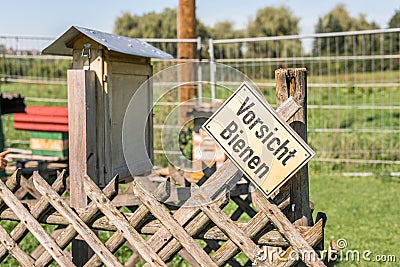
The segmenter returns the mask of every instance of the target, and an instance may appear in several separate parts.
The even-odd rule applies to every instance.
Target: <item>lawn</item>
[[[399,192],[400,180],[388,177],[373,176],[367,177],[345,177],[338,173],[330,175],[313,174],[311,171],[310,180],[310,200],[314,202],[316,211],[321,211],[326,212],[328,219],[325,231],[326,248],[329,240],[334,239],[336,240],[343,239],[347,241],[347,246],[343,251],[343,261],[337,266],[377,266],[378,262],[356,261],[352,261],[350,256],[346,262],[346,251],[351,250],[359,250],[362,259],[362,253],[366,251],[371,251],[370,259],[378,255],[395,255],[397,259],[397,263],[378,263],[384,266],[398,266],[400,259],[399,249],[400,237],[400,230],[398,218],[400,211],[400,196]]]

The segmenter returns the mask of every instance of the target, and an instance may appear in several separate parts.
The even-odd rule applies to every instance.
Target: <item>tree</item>
[[[372,40],[373,36],[357,36],[355,39],[354,36],[341,36],[337,37],[331,37],[315,38],[313,45],[313,54],[318,55],[328,55],[326,54],[341,55],[359,53],[369,53],[379,51],[378,40]],[[353,31],[377,29],[380,27],[374,22],[368,22],[364,14],[360,14],[358,18],[351,17],[346,9],[344,4],[339,4],[321,18],[319,18],[315,28],[315,33],[325,33],[338,32]],[[355,46],[357,50],[354,50]]]
[[[335,36],[327,36],[314,38],[312,54],[316,56],[356,56],[375,55],[379,53],[382,45],[383,45],[377,34],[363,34],[359,35]],[[359,14],[358,17],[351,17],[344,4],[339,4],[322,17],[319,18],[315,28],[315,33],[327,33],[355,31],[378,29],[378,25],[374,22],[368,22],[364,14]],[[362,61],[352,60],[348,61],[340,60],[336,62],[330,63],[320,68],[321,73],[328,72],[328,68],[337,72],[344,72],[348,69],[362,69],[365,71],[372,71],[380,66],[381,62],[378,58],[377,60],[371,60],[365,65]]]
[[[263,37],[274,36],[297,35],[299,34],[299,29],[298,25],[299,19],[293,16],[290,10],[286,6],[274,7],[268,6],[258,10],[255,19],[249,22],[246,32],[248,37]],[[249,55],[253,54],[258,56],[274,58],[279,57],[289,57],[299,55],[302,53],[302,48],[300,40],[296,39],[297,40],[289,40],[271,41],[260,44],[252,44],[252,47],[247,47],[247,54]]]
[[[176,18],[176,9],[166,8],[160,13],[151,12],[143,14],[142,16],[134,15],[126,12],[116,19],[114,26],[114,34],[122,35],[134,38],[176,38],[177,27]]]
[[[390,20],[389,23],[389,28],[400,28],[400,9],[398,10],[396,10],[394,15],[393,16]]]
[[[231,39],[244,37],[244,30],[235,30],[233,21],[226,20],[222,21],[216,23],[209,31],[210,33],[210,37],[214,39]],[[232,44],[225,44],[219,47],[218,45],[214,47],[214,54],[216,58],[238,58],[242,57],[241,44],[239,43],[234,43]]]
[[[397,31],[396,33],[392,33],[389,35],[385,35],[385,53],[387,54],[391,54],[396,55],[394,54],[399,54],[400,50],[399,43],[400,45],[400,35]],[[388,24],[389,24],[389,28],[400,28],[400,9],[395,11],[395,13],[390,20]],[[400,59],[394,59],[392,63],[394,69],[399,69],[400,67]]]
[[[116,34],[134,38],[177,38],[177,13],[176,9],[166,8],[160,13],[151,12],[143,14],[142,16],[134,15],[127,12],[123,13],[120,17],[117,18],[114,24],[114,33]],[[151,44],[171,54],[176,58],[177,50],[177,43],[153,43]],[[207,27],[199,21],[197,19],[196,30],[196,35],[204,38],[209,36]]]

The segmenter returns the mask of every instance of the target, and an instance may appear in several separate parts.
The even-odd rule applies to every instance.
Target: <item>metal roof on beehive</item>
[[[42,54],[61,55],[72,55],[72,46],[68,44],[79,35],[82,34],[95,41],[107,48],[108,50],[125,54],[153,58],[161,58],[163,59],[172,58],[171,55],[141,40],[112,34],[99,31],[76,26],[73,26],[41,52]]]

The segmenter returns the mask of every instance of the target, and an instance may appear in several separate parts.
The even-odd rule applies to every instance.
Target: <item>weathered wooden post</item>
[[[287,99],[292,96],[297,103],[301,106],[301,109],[294,115],[292,119],[288,121],[293,129],[307,142],[307,73],[305,68],[290,68],[288,69],[279,69],[275,71],[276,87],[276,93],[277,105],[278,107]],[[299,225],[308,226],[312,226],[312,219],[309,201],[309,189],[308,168],[306,164],[301,170],[297,172],[289,182],[290,184],[290,198],[292,210],[287,216],[292,221]]]
[[[69,140],[70,202],[72,207],[79,210],[86,207],[87,199],[83,179],[86,173],[102,188],[117,174],[122,178],[130,176],[132,171],[125,162],[123,151],[122,136],[123,117],[130,101],[139,88],[152,74],[151,58],[170,58],[170,55],[140,40],[115,35],[73,26],[54,42],[43,50],[43,54],[64,55],[73,55],[73,61],[72,70],[68,71]],[[134,153],[134,158],[130,159],[136,167],[134,175],[139,175],[147,172],[152,168],[151,164],[140,164],[149,157],[152,159],[152,88],[150,84],[146,91],[141,93],[143,100],[138,108],[141,119],[137,126],[137,135],[133,134],[130,141],[133,145],[138,144],[143,145],[143,130],[146,137],[145,143],[147,151],[140,153]],[[91,253],[89,248],[83,240],[75,240],[72,247],[73,262],[81,267],[87,260]]]

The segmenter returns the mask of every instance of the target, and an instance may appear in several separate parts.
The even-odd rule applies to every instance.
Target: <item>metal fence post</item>
[[[214,46],[213,39],[209,39],[209,51],[208,49],[210,60],[210,74],[211,92],[211,99],[214,100],[216,96],[215,92],[216,90],[216,86],[215,88],[216,83],[215,78],[216,67],[215,63]]]

